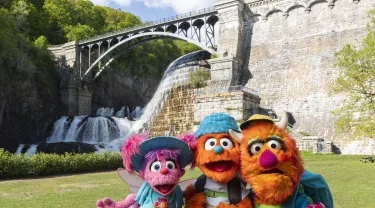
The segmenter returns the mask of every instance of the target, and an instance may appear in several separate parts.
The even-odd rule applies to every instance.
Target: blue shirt
[[[181,189],[179,185],[176,186],[175,190],[168,195],[166,196],[160,194],[153,190],[151,186],[146,182],[144,182],[138,192],[135,200],[140,206],[140,208],[151,208],[155,207],[158,203],[163,203],[167,202],[168,204],[168,208],[181,208],[183,205],[183,194]]]

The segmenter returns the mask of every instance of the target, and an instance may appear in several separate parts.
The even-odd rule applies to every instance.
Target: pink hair
[[[196,148],[196,140],[193,133],[185,133],[183,134],[182,134],[175,136],[183,141],[189,146],[190,150],[194,152]],[[195,162],[193,159],[190,166],[190,167],[192,170],[195,166]]]
[[[182,134],[175,136],[180,139],[188,145],[191,150],[194,150],[196,147],[196,140],[193,133],[184,133],[186,134]]]
[[[130,174],[134,174],[134,169],[132,165],[132,156],[137,153],[139,152],[139,145],[149,137],[149,133],[147,132],[141,132],[143,133],[136,134],[132,134],[127,140],[122,147],[121,151],[123,162],[124,167]],[[173,151],[172,152],[165,150],[158,150],[148,153],[145,157],[148,161],[152,159],[149,158],[156,158],[157,155],[160,154],[168,155],[171,159],[175,159],[177,160],[179,154],[180,154],[178,150],[177,152]],[[188,145],[192,152],[196,147],[196,141],[194,135],[191,133],[185,133],[187,134],[183,134],[176,136],[176,137],[180,139]],[[190,168],[192,168],[196,165],[193,161]]]
[[[124,167],[128,172],[132,174],[134,173],[134,169],[132,166],[132,155],[137,154],[135,153],[139,152],[139,145],[148,138],[149,134],[148,132],[144,132],[142,133],[136,134],[132,134],[127,140],[122,147],[121,151],[123,162]]]
[[[162,149],[158,149],[160,150],[156,150],[148,152],[145,156],[145,160],[144,165],[151,161],[157,160],[159,156],[164,156],[168,158],[177,162],[179,162],[180,150],[176,150]],[[142,167],[143,170],[146,167]],[[180,169],[182,169],[181,166]]]

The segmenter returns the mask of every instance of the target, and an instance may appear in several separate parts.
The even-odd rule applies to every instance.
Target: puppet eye
[[[274,150],[280,150],[282,146],[280,142],[276,140],[269,140],[267,143],[270,148]]]
[[[220,143],[222,147],[226,149],[229,149],[233,148],[233,144],[231,140],[227,138],[222,138],[221,140],[220,138]]]
[[[175,163],[172,161],[168,160],[167,162],[166,160],[166,165],[167,169],[171,170],[175,169]]]
[[[216,145],[216,139],[214,138],[210,138],[212,139],[208,139],[205,143],[205,150],[212,150]]]
[[[152,170],[150,171],[157,172],[161,169],[161,165],[160,161],[156,161],[152,163],[150,169]]]
[[[255,143],[253,143],[249,145],[249,149],[251,154],[259,154],[262,148],[263,144],[259,142]]]

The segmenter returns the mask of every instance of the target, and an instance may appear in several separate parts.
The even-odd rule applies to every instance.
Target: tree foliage
[[[47,67],[46,63],[51,63],[48,56],[47,49],[48,44],[56,45],[65,43],[69,41],[76,41],[91,37],[108,32],[143,25],[139,18],[129,13],[107,7],[95,6],[91,1],[85,0],[8,0],[1,3],[3,7],[0,12],[0,20],[3,24],[0,33],[0,61],[1,71],[13,76],[21,74],[31,76],[41,70],[38,64]],[[168,40],[157,40],[135,47],[128,53],[124,53],[111,67],[120,70],[127,70],[134,74],[144,76],[161,77],[163,72],[170,62],[182,55],[199,49],[197,47],[184,41]],[[34,57],[38,54],[49,60],[42,61],[41,57]]]
[[[200,68],[195,71],[190,73],[189,76],[189,84],[194,87],[197,88],[204,87],[207,85],[207,81],[210,80],[211,76],[210,75],[210,70],[206,68]]]
[[[12,13],[5,9],[0,9],[0,22],[2,22],[2,28],[0,31],[0,73],[6,77],[11,79],[18,76],[25,76],[32,74],[35,68],[35,65],[33,65],[32,60],[28,56],[28,54],[30,47],[29,43],[25,37],[19,31],[19,27],[16,27],[17,22],[16,18],[12,14]]]
[[[143,24],[142,23],[139,18],[129,13],[124,12],[107,7],[95,6],[91,1],[83,0],[45,0],[43,7],[44,12],[49,16],[49,25],[55,30],[60,31],[56,34],[60,36],[54,39],[65,42],[74,40],[75,41],[83,39],[91,36],[135,26]],[[53,44],[60,44],[53,41],[49,41]],[[49,40],[51,39],[47,36]]]
[[[372,18],[369,27],[369,31],[359,48],[352,45],[346,45],[339,51],[335,54],[336,58],[336,64],[341,70],[341,74],[336,80],[332,88],[334,93],[344,93],[348,96],[344,105],[334,111],[334,114],[338,116],[338,118],[335,125],[338,130],[344,132],[351,132],[351,136],[375,136],[375,29],[374,25],[375,21],[375,8],[370,13]]]
[[[47,49],[49,44],[47,39],[46,37],[42,35],[43,36],[39,36],[34,42],[34,44],[37,48],[42,49]]]
[[[125,53],[118,58],[111,64],[111,68],[122,71],[127,71],[134,75],[144,77],[161,78],[164,72],[170,63],[179,57],[183,55],[197,50],[199,48],[196,46],[188,43],[184,41],[167,39],[160,39],[147,42],[144,44],[136,47]]]

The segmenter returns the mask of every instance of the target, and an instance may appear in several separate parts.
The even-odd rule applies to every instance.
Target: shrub
[[[122,167],[122,159],[120,153],[118,152],[90,153],[76,154],[67,153],[63,155],[54,154],[38,153],[33,156],[22,154],[16,155],[8,152],[0,148],[0,179],[8,179],[21,178],[34,177],[58,175],[64,174],[81,173],[94,172],[112,170]]]
[[[189,76],[189,85],[190,85],[195,88],[203,87],[206,86],[206,81],[210,79],[210,70],[205,68],[200,68],[195,71],[190,73]]]

